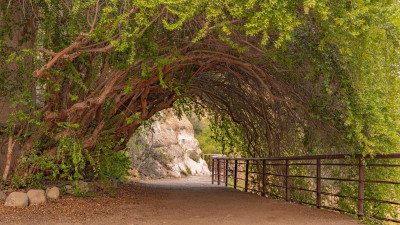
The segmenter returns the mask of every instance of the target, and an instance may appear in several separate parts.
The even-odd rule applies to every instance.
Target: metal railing
[[[358,155],[325,155],[269,158],[232,158],[216,156],[211,156],[212,184],[223,185],[273,198],[283,199],[294,202],[357,215],[361,217],[367,216],[376,219],[400,223],[395,212],[392,217],[388,214],[372,215],[369,210],[375,206],[370,204],[388,204],[397,208],[393,211],[400,211],[400,194],[396,195],[393,188],[387,195],[392,199],[381,199],[370,196],[365,196],[366,184],[369,192],[379,185],[394,185],[400,189],[400,153],[392,153],[390,154],[378,154],[373,157]],[[389,180],[375,180],[377,171],[380,173],[380,177],[386,176],[383,168],[388,174],[396,169],[399,179]],[[340,190],[339,185],[354,191],[353,195],[345,195]],[[354,206],[342,208],[340,202],[348,201],[348,205],[354,202]],[[368,215],[364,214],[364,207],[368,203]],[[299,198],[301,192],[306,197]],[[299,182],[303,187],[296,186]],[[312,199],[312,202],[306,201]]]
[[[206,161],[207,164],[209,169],[211,170],[212,157],[224,157],[224,155],[222,154],[201,154],[201,158]]]

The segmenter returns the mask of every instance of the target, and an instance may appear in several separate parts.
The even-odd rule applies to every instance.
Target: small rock
[[[77,181],[73,182],[74,189],[75,188],[77,188],[79,192],[83,192],[84,193],[89,192],[89,186],[87,182],[81,181]]]
[[[27,193],[29,199],[29,203],[32,204],[39,204],[44,203],[46,202],[45,191],[43,190],[29,190]]]
[[[46,189],[46,197],[49,199],[58,199],[60,195],[60,193],[59,188],[55,187],[50,187]]]
[[[28,206],[29,202],[28,196],[26,193],[20,192],[13,192],[7,197],[5,202],[5,206],[18,207]]]
[[[95,189],[104,189],[105,187],[104,183],[103,182],[99,180],[96,180],[92,182],[93,185]]]
[[[68,194],[72,194],[73,193],[73,189],[72,185],[66,185],[65,188],[66,193]]]
[[[0,200],[4,200],[3,201],[8,197],[1,191],[0,192]]]
[[[136,169],[132,169],[128,170],[129,174],[134,177],[139,177],[139,171],[135,168]]]

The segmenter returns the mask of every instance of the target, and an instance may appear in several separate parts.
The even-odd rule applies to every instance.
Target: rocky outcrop
[[[201,157],[201,150],[198,142],[194,135],[194,131],[192,125],[184,114],[180,120],[171,110],[166,110],[161,112],[162,119],[158,119],[152,124],[151,128],[141,132],[141,136],[136,135],[131,141],[130,146],[132,150],[130,153],[132,158],[133,163],[134,173],[142,178],[160,178],[170,176],[175,177],[179,177],[183,175],[205,175],[210,173],[205,162]]]

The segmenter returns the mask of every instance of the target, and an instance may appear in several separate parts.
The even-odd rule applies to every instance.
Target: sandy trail
[[[248,193],[241,192],[233,189],[215,185],[210,185],[210,177],[189,177],[181,179],[169,179],[153,181],[137,184],[124,185],[116,190],[116,199],[106,195],[100,195],[95,198],[76,198],[69,195],[64,196],[59,200],[42,205],[28,207],[21,209],[11,209],[0,206],[0,224],[188,224],[192,225],[197,224],[297,224],[317,225],[326,224],[332,225],[359,224],[356,219],[336,213],[277,200],[272,200]]]

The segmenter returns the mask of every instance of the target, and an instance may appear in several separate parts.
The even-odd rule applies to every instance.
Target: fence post
[[[236,190],[237,186],[237,166],[238,168],[237,160],[235,160],[235,164],[234,175],[234,187]]]
[[[361,155],[359,158],[359,173],[358,190],[358,215],[359,217],[363,217],[364,215],[363,205],[364,201],[364,178],[365,180],[364,173],[364,168],[363,159]]]
[[[290,195],[289,178],[289,173],[290,175],[289,166],[289,160],[285,160],[286,167],[285,172],[285,180],[286,194],[285,199],[286,201],[290,201]]]
[[[228,159],[225,159],[225,185],[227,188],[228,184],[228,169],[229,163]]]
[[[215,162],[213,158],[212,160],[212,164],[209,166],[211,166],[212,178],[212,184],[214,184],[215,172],[215,168],[214,164]]]
[[[262,169],[263,167],[262,178],[262,196],[265,197],[266,195],[266,159],[263,159],[263,165]]]
[[[248,174],[249,170],[249,160],[246,160],[246,164],[245,179],[245,192],[248,192],[248,182],[249,172]]]
[[[220,185],[221,176],[220,169],[220,163],[221,165],[220,160],[218,157],[217,162],[217,177],[218,185]]]
[[[316,166],[317,167],[316,174],[316,184],[317,188],[316,192],[317,196],[316,202],[317,208],[321,208],[321,159],[317,159]]]

